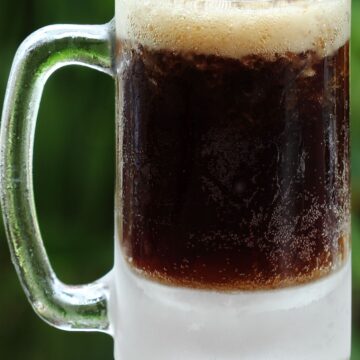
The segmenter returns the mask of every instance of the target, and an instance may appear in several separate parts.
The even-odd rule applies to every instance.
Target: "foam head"
[[[330,55],[345,43],[349,39],[350,25],[350,0],[308,0],[276,1],[262,0],[258,1],[200,0],[116,0],[116,24],[118,37],[157,50],[167,50],[178,53],[210,54],[232,58],[240,58],[247,55],[258,55],[270,57],[288,52],[299,53],[311,50],[316,52],[321,56]]]

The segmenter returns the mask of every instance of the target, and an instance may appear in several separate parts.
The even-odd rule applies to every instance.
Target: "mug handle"
[[[107,277],[88,285],[74,286],[65,285],[56,277],[50,264],[44,247],[37,219],[33,190],[33,177],[32,170],[34,138],[37,116],[44,85],[51,74],[61,67],[75,64],[93,68],[113,76],[112,55],[114,28],[113,23],[103,25],[86,26],[74,25],[56,25],[43,28],[29,36],[20,47],[14,60],[8,84],[3,111],[0,138],[0,193],[3,216],[13,262],[27,297],[37,314],[50,325],[67,330],[84,330],[111,333],[108,311],[110,284]]]

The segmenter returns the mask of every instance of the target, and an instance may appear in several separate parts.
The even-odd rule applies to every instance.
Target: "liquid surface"
[[[275,61],[268,61],[254,56],[236,60],[207,56],[181,56],[143,49],[129,52],[127,69],[122,75],[124,98],[123,116],[126,122],[123,134],[123,244],[126,255],[131,264],[152,277],[186,286],[225,288],[271,287],[306,281],[329,272],[346,258],[349,235],[348,105],[347,80],[348,44],[333,55],[322,59],[310,52],[300,55],[290,54]]]
[[[131,268],[144,276],[167,284],[206,289],[233,290],[276,288],[311,281],[341,267],[349,255],[349,98],[348,87],[349,47],[347,39],[348,3],[341,0],[285,3],[237,8],[224,6],[218,11],[208,2],[201,8],[189,11],[190,1],[168,1],[150,11],[137,12],[140,1],[127,2],[117,1],[125,7],[116,19],[125,21],[118,29],[119,156],[117,201],[119,237],[125,257]],[[219,29],[226,29],[223,16],[235,24],[228,42],[221,41],[216,32],[205,32],[208,24],[217,24]],[[167,24],[164,14],[177,17],[181,8],[183,12],[171,31],[153,24]],[[264,24],[267,31],[262,43],[252,40]],[[240,20],[248,16],[258,21],[243,24],[246,31],[242,33]],[[187,28],[192,35],[190,41],[179,29]],[[298,29],[308,32],[308,36],[300,41]],[[195,20],[204,25],[194,32]],[[284,25],[293,22],[285,34]]]

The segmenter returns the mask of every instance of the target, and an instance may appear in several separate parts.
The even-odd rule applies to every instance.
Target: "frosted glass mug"
[[[105,332],[113,337],[115,360],[286,359],[339,360],[350,359],[351,277],[349,162],[349,66],[350,2],[346,0],[247,1],[243,0],[116,0],[115,19],[108,24],[99,26],[58,25],[44,28],[34,33],[21,45],[15,58],[8,85],[1,127],[1,202],[12,258],[25,292],[36,313],[49,324],[64,330]],[[72,286],[61,283],[52,270],[44,248],[37,220],[33,190],[32,162],[36,120],[44,84],[53,71],[68,65],[82,65],[101,71],[114,78],[116,89],[116,162],[114,267],[110,273],[92,284]]]

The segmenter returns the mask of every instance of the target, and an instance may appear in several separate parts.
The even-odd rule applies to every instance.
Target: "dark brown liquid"
[[[213,56],[183,55],[145,49],[123,50],[123,63],[119,74],[121,127],[120,134],[122,154],[118,195],[121,201],[119,221],[121,245],[129,264],[155,280],[184,286],[226,290],[280,287],[309,281],[324,275],[337,268],[346,260],[349,244],[349,144],[348,43],[333,55],[322,58],[312,52],[279,56],[270,60],[255,56],[235,60]]]

